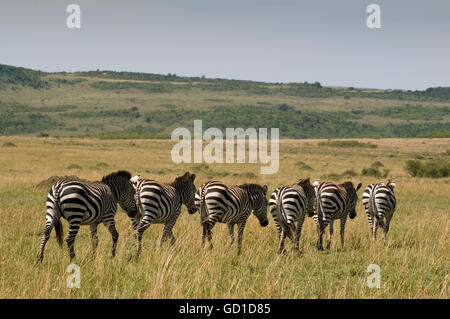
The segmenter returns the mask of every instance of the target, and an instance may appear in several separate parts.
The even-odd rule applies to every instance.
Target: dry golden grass
[[[0,137],[0,146],[10,140],[18,147],[0,147],[0,298],[303,298],[448,298],[450,179],[422,179],[409,177],[403,169],[405,161],[419,154],[427,158],[448,158],[450,139],[394,139],[366,140],[379,146],[374,149],[318,147],[318,140],[283,140],[280,145],[280,171],[274,175],[260,175],[258,164],[211,164],[207,167],[194,164],[173,164],[170,157],[171,141],[142,140],[130,141],[109,141],[90,139],[73,139]],[[53,175],[74,175],[91,180],[99,180],[101,176],[118,169],[126,169],[163,182],[170,182],[176,174],[189,170],[197,173],[197,186],[218,174],[225,183],[236,184],[247,181],[268,184],[270,192],[278,186],[293,183],[299,178],[309,176],[314,180],[331,173],[339,174],[351,169],[358,173],[376,161],[381,161],[395,179],[398,208],[392,220],[388,246],[383,246],[381,237],[372,251],[370,229],[360,201],[357,207],[358,217],[347,222],[345,247],[341,251],[338,231],[334,235],[330,252],[318,252],[315,247],[316,234],[312,219],[305,220],[301,240],[302,254],[291,252],[292,242],[287,242],[288,253],[279,257],[276,252],[278,244],[275,226],[269,215],[269,227],[261,228],[254,216],[250,217],[244,235],[242,256],[237,256],[235,247],[229,248],[226,226],[219,224],[213,230],[214,250],[200,248],[201,229],[198,216],[187,215],[185,207],[173,231],[178,241],[173,248],[168,245],[158,249],[163,225],[153,225],[144,233],[142,257],[137,261],[130,222],[121,209],[116,218],[120,238],[116,258],[110,259],[111,237],[103,226],[99,227],[100,242],[96,259],[92,260],[89,227],[82,227],[75,243],[77,256],[74,262],[81,266],[81,289],[67,289],[66,283],[69,260],[66,247],[59,249],[53,234],[47,245],[43,265],[33,266],[40,242],[40,234],[45,222],[45,201],[48,189],[32,190],[37,183]],[[369,289],[366,285],[368,265],[373,263],[381,266],[381,289]],[[377,182],[378,178],[357,176],[350,179],[365,184]],[[253,172],[258,178],[245,179],[232,174]],[[301,160],[312,167],[312,171],[303,170],[294,164]],[[80,165],[81,169],[67,169],[70,164]],[[64,220],[65,233],[68,224]]]

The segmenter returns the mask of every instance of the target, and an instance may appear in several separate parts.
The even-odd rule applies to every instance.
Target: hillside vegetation
[[[95,136],[105,138],[168,138],[173,129],[180,126],[192,128],[194,119],[203,119],[203,127],[216,127],[222,129],[229,127],[279,127],[281,138],[288,138],[411,137],[450,137],[450,87],[429,88],[423,91],[377,90],[353,88],[324,87],[319,83],[272,83],[219,79],[210,79],[203,77],[181,77],[174,74],[163,75],[143,73],[100,71],[65,73],[49,73],[4,65],[0,65],[0,135]]]

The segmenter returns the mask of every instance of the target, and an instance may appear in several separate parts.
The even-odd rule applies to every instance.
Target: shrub
[[[3,145],[3,147],[17,147],[15,146],[17,145],[12,142],[5,142]]]
[[[375,168],[384,167],[383,163],[379,162],[381,161],[377,161],[373,163],[372,162],[371,167]]]
[[[361,175],[365,176],[369,176],[380,177],[382,176],[382,174],[378,169],[373,167],[368,167],[370,168],[363,168],[361,172]]]
[[[376,148],[377,146],[378,145],[369,142],[365,143],[353,140],[334,140],[336,141],[320,142],[317,144],[320,146],[339,147],[348,147],[352,148],[355,147],[359,147]]]
[[[349,176],[353,177],[359,175],[353,170],[347,170],[343,172],[342,175],[345,176]]]
[[[408,160],[405,165],[405,169],[411,176],[416,177],[420,177],[439,178],[448,177],[450,174],[450,161],[432,161],[422,162],[418,160]]]
[[[67,165],[67,169],[81,169],[81,166],[80,166],[76,164],[72,164],[68,166]]]

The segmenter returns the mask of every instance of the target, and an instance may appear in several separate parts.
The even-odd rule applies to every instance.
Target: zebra
[[[348,181],[338,185],[332,183],[316,181],[313,185],[315,187],[316,197],[316,201],[314,219],[316,226],[318,235],[317,246],[318,250],[323,250],[322,241],[323,232],[329,223],[330,225],[329,235],[326,248],[329,249],[331,242],[331,237],[333,233],[333,221],[340,218],[340,227],[341,247],[344,247],[344,238],[345,224],[348,216],[352,219],[356,217],[356,212],[355,208],[357,203],[357,191],[361,188],[362,184],[360,182],[355,189],[352,182]]]
[[[372,184],[366,187],[363,193],[362,198],[365,209],[371,229],[374,243],[376,239],[376,234],[378,226],[381,226],[383,230],[384,240],[384,244],[386,244],[387,238],[387,234],[389,230],[390,221],[393,216],[396,206],[396,198],[394,193],[395,183],[394,181],[389,180],[386,185],[383,181],[376,184]]]
[[[63,243],[62,239],[63,231],[61,217],[67,220],[69,224],[69,230],[66,240],[71,262],[75,256],[74,242],[79,230],[80,225],[90,225],[93,252],[93,256],[95,256],[98,243],[97,228],[100,223],[104,224],[112,235],[113,244],[112,249],[112,257],[114,257],[116,252],[117,242],[119,235],[115,227],[115,223],[114,219],[117,209],[118,202],[127,213],[128,217],[134,217],[137,211],[134,199],[134,189],[130,181],[131,175],[128,171],[117,171],[103,177],[101,182],[83,182],[76,180],[63,180],[54,184],[49,192],[46,204],[47,208],[45,228],[42,235],[40,250],[37,257],[37,263],[42,262],[44,255],[44,249],[54,226],[58,243],[61,247]]]
[[[302,227],[306,212],[310,218],[314,215],[314,210],[315,192],[313,187],[310,183],[310,178],[308,178],[299,180],[296,184],[288,186],[283,186],[276,189],[271,196],[269,202],[270,211],[274,220],[278,233],[280,242],[278,252],[280,255],[284,250],[284,241],[287,235],[287,237],[294,241],[294,250],[299,250],[299,241],[301,234]],[[292,236],[295,231],[295,237]],[[295,226],[295,222],[297,222],[297,226]]]
[[[171,245],[175,244],[175,239],[172,230],[180,213],[182,204],[187,206],[189,214],[194,214],[197,210],[194,202],[196,189],[194,182],[196,175],[187,172],[182,176],[177,176],[171,184],[162,184],[153,180],[132,178],[136,190],[135,197],[139,213],[137,218],[134,223],[135,237],[137,248],[137,255],[140,255],[142,248],[141,242],[143,233],[153,223],[161,223],[165,224],[162,237],[160,243],[161,247],[169,236]],[[136,221],[142,218],[138,225]]]
[[[195,198],[196,206],[200,212],[201,222],[203,227],[202,242],[203,247],[207,237],[212,250],[212,236],[211,231],[216,222],[227,223],[231,246],[234,241],[234,225],[238,224],[238,232],[237,251],[239,256],[241,252],[243,233],[248,218],[252,210],[259,221],[261,226],[264,227],[268,225],[267,212],[267,185],[261,186],[257,184],[250,184],[248,183],[236,186],[228,186],[218,181],[209,181],[201,186],[195,194]]]

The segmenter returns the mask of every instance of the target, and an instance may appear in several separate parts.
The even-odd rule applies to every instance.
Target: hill
[[[180,126],[192,128],[194,119],[203,119],[203,127],[217,127],[221,129],[228,127],[279,127],[282,138],[408,137],[429,136],[448,137],[450,130],[450,87],[429,88],[422,91],[384,90],[325,87],[318,83],[274,83],[194,77],[181,77],[174,74],[162,75],[158,74],[104,71],[49,73],[0,64],[0,135],[95,136],[105,138],[137,138],[168,137],[173,129]]]

